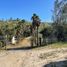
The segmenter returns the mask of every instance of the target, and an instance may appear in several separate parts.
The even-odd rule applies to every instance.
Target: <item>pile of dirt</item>
[[[28,37],[20,39],[15,45],[13,45],[11,44],[6,46],[7,49],[14,48],[16,48],[27,47],[31,46],[31,37]]]
[[[26,38],[19,40],[18,45],[26,46],[30,46],[31,44],[31,37],[26,37]]]

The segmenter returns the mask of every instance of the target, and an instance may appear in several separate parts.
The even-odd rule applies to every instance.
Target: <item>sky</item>
[[[52,15],[52,10],[51,12],[52,8],[53,10],[54,0],[0,0],[0,19],[9,19],[10,17],[15,18],[19,18],[24,19],[30,21],[31,21],[31,17],[33,14],[34,13],[35,13],[40,17],[41,21],[51,21]]]

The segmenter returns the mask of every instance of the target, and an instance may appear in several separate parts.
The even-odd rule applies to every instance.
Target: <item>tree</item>
[[[20,21],[19,17],[18,19],[17,17],[16,21]]]
[[[21,22],[24,23],[25,23],[25,19],[22,19]]]
[[[23,36],[23,34],[25,27],[25,23],[24,25],[25,21],[23,18],[22,20],[18,21],[17,26],[15,28],[16,32],[16,36],[21,37]]]
[[[34,29],[40,25],[40,20],[39,16],[34,13],[31,19],[32,19],[32,25]]]
[[[37,47],[38,45],[38,29],[40,24],[40,20],[39,16],[34,13],[31,19],[32,19],[32,32],[33,36],[35,36],[35,32],[34,34],[36,27],[37,29]]]
[[[53,25],[55,32],[56,33],[58,33],[56,35],[58,39],[58,41],[64,41],[65,39],[66,37],[67,39],[67,36],[65,32],[66,32],[66,30],[65,26],[67,26],[67,0],[61,0],[59,3],[59,0],[55,0],[54,7],[53,19],[54,21]]]

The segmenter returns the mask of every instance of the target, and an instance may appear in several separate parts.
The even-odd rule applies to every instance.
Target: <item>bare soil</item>
[[[12,49],[13,48],[21,47],[18,45],[21,45],[22,47],[28,45],[30,45],[30,41],[29,38],[24,38],[26,39],[22,40],[17,44],[18,46],[15,45],[15,47],[13,46],[9,47],[11,46],[6,47],[11,49],[8,50],[4,51],[4,50],[0,52],[0,67],[51,67],[50,64],[53,63],[55,64],[56,61],[57,67],[64,67],[62,66],[64,62],[62,62],[67,60],[67,48],[57,48],[55,49],[47,47],[41,48],[39,46],[39,49],[36,48],[32,49],[25,49],[27,48],[23,49],[24,48],[18,49]]]

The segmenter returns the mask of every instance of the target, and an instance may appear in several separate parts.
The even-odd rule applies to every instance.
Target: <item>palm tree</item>
[[[31,19],[32,19],[32,25],[34,29],[40,25],[40,20],[39,16],[38,16],[34,13]]]
[[[38,45],[38,29],[40,24],[40,20],[39,16],[34,13],[31,19],[32,19],[32,34],[35,34],[34,31],[35,33],[35,29],[37,29],[37,47]],[[35,35],[33,35],[33,36],[34,36]]]

